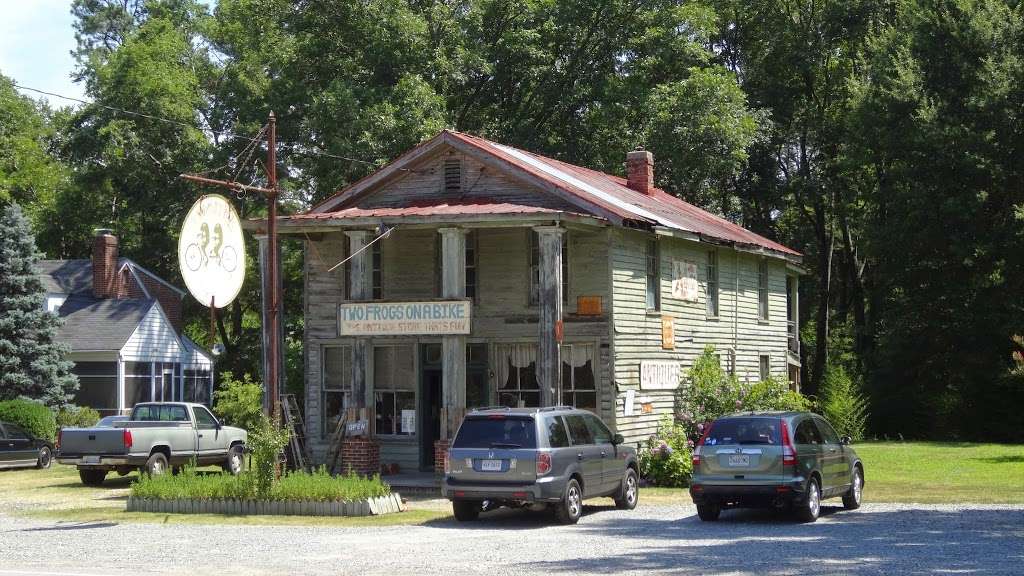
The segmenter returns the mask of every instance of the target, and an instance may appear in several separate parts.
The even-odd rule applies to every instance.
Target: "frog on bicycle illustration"
[[[238,265],[237,252],[233,246],[224,246],[224,233],[220,223],[216,223],[213,228],[212,239],[209,223],[203,222],[196,239],[185,249],[185,265],[193,272],[213,266],[218,267],[229,273],[234,271]]]

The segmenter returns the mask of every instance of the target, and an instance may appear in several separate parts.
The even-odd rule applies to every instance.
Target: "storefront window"
[[[593,345],[574,344],[561,346],[562,371],[561,382],[561,399],[562,404],[593,411],[597,411],[597,393],[596,389],[594,349]]]
[[[351,346],[323,346],[322,351],[323,360],[322,381],[322,416],[321,421],[322,425],[321,434],[325,437],[334,433],[345,409],[352,405],[351,366]]]
[[[515,344],[498,346],[496,373],[496,381],[499,385],[498,396],[499,404],[503,406],[516,407],[536,407],[540,405],[540,392],[536,372],[537,346],[532,344]]]
[[[416,392],[416,374],[414,368],[414,360],[413,347],[409,345],[374,346],[374,386],[376,417],[376,435],[410,436],[415,434]]]

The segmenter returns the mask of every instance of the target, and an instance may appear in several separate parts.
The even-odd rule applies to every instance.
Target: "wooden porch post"
[[[372,299],[372,249],[362,250],[369,243],[371,232],[363,230],[345,231],[350,243],[350,254],[357,254],[349,260],[350,271],[349,280],[350,284],[349,288],[351,299],[355,301],[364,301]],[[370,392],[367,381],[367,367],[370,360],[368,337],[358,337],[353,339],[352,354],[352,395],[354,408],[365,408],[369,403],[368,397]]]
[[[540,406],[550,406],[556,403],[554,396],[557,389],[560,372],[560,346],[563,310],[562,277],[562,237],[565,231],[557,226],[543,226],[533,228],[538,235],[539,257],[539,299],[540,313],[537,376],[540,387]]]
[[[466,335],[445,335],[442,339],[443,361],[442,397],[446,416],[440,439],[445,440],[453,436],[460,422],[462,409],[465,405],[466,370]],[[466,230],[458,228],[440,228],[441,243],[442,277],[441,295],[445,298],[464,298],[465,292]]]

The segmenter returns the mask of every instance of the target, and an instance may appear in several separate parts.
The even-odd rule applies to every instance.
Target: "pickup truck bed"
[[[168,467],[178,467],[194,461],[199,465],[222,464],[228,472],[237,473],[241,471],[246,432],[240,429],[221,425],[204,406],[198,404],[178,403],[149,403],[136,405],[129,421],[118,422],[111,428],[69,428],[61,430],[58,441],[57,459],[61,464],[76,465],[85,484],[100,484],[110,470],[124,475],[136,469],[152,474],[164,473]]]

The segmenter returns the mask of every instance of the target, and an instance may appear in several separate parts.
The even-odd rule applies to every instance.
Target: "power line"
[[[167,123],[183,127],[197,129],[192,124],[145,113],[107,105],[26,86],[12,82],[14,87],[87,105],[92,105],[109,110],[129,115]],[[284,146],[289,147],[292,154],[325,157],[377,167],[377,163],[365,160],[333,154],[313,149],[306,145],[296,143],[280,142]],[[219,131],[211,128],[207,131],[217,135],[246,140],[251,143],[260,141],[264,129],[255,137],[235,133],[227,131]]]

